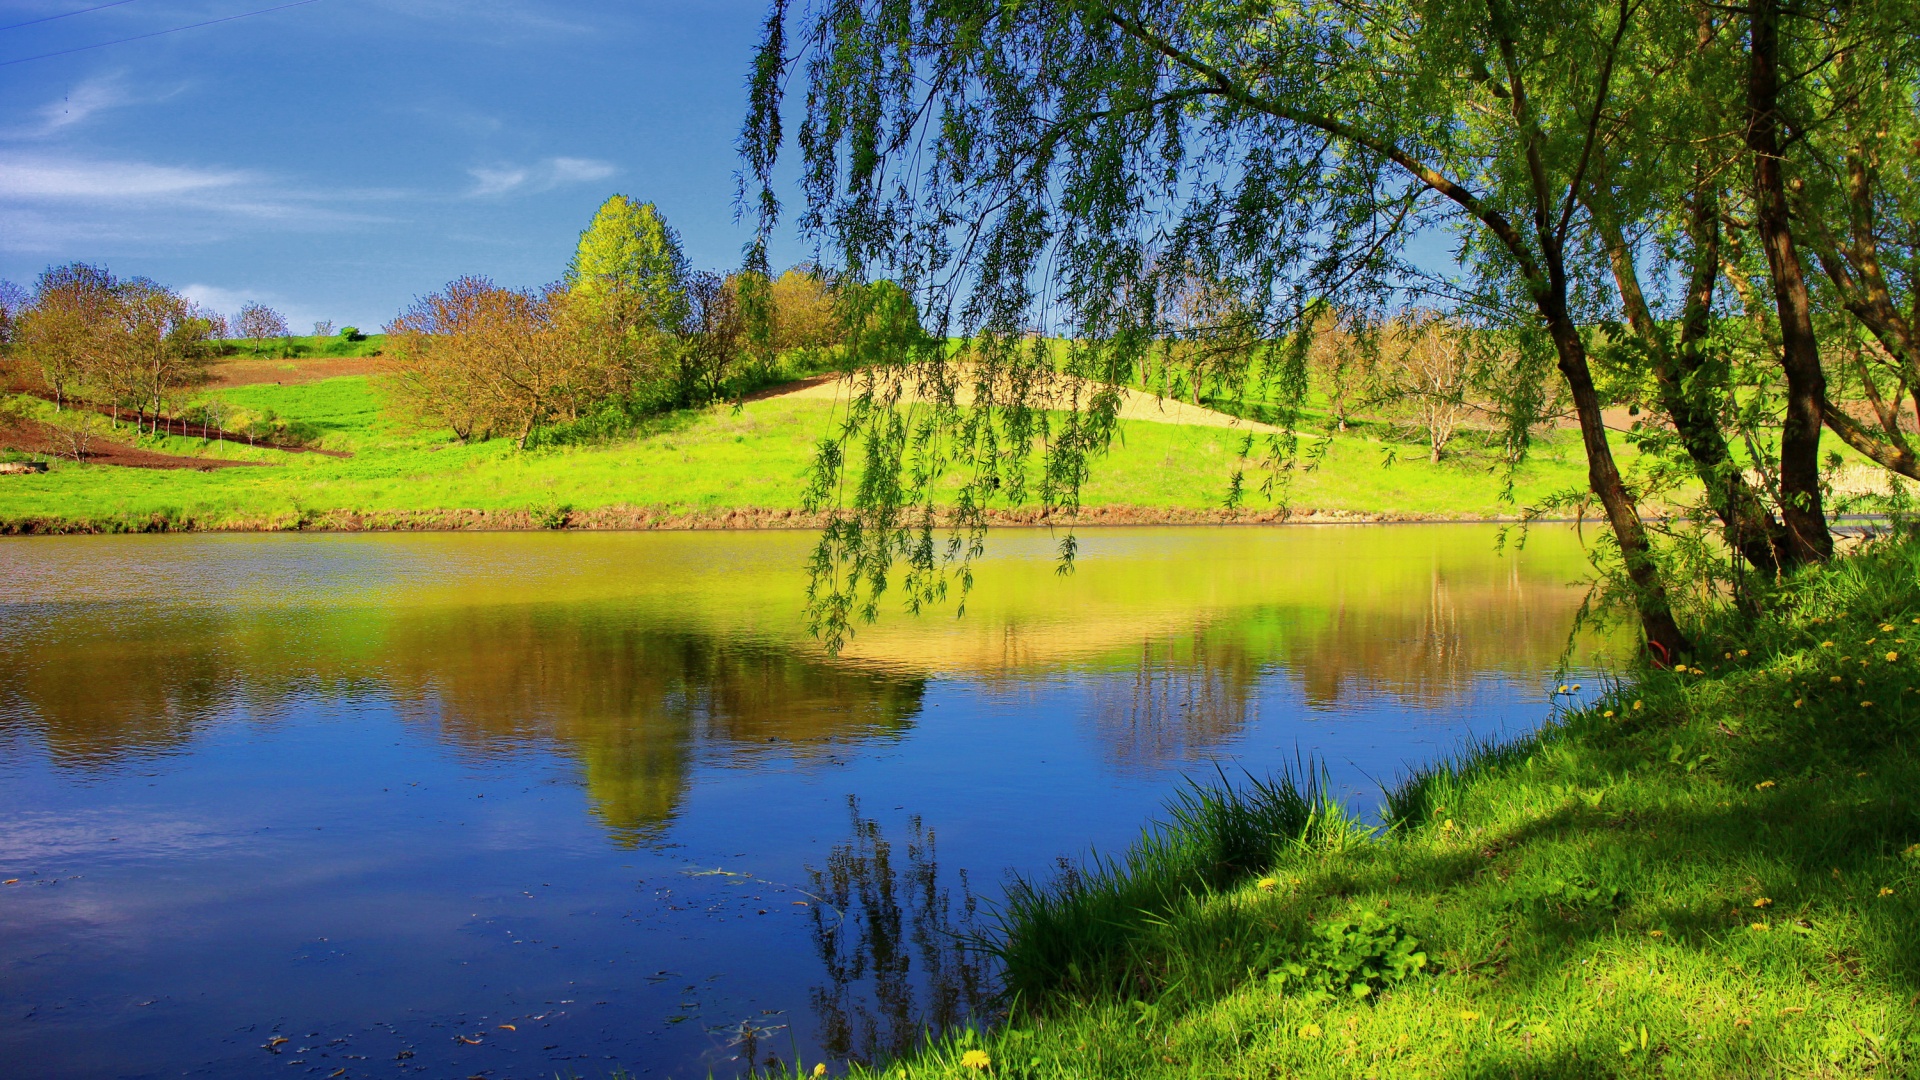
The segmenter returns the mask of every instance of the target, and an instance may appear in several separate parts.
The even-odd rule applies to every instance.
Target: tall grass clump
[[[1204,975],[1190,966],[1195,952],[1181,936],[1207,922],[1204,912],[1221,892],[1270,867],[1288,850],[1335,846],[1366,831],[1330,792],[1325,772],[1303,767],[1298,773],[1233,785],[1222,771],[1215,782],[1189,781],[1168,804],[1165,820],[1149,824],[1138,841],[1119,857],[1094,857],[1080,866],[1065,861],[1049,880],[1016,878],[1008,888],[994,948],[1002,964],[1004,989],[1012,1000],[1034,1003],[1046,998],[1096,998],[1161,989]]]

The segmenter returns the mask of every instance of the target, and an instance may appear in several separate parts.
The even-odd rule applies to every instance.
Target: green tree
[[[564,279],[569,288],[585,297],[638,301],[644,320],[663,333],[679,333],[691,313],[687,290],[690,270],[676,231],[669,226],[654,203],[639,203],[620,193],[607,198],[582,234]]]
[[[884,272],[915,292],[935,329],[932,345],[891,362],[937,390],[957,385],[943,370],[958,358],[983,407],[955,411],[952,397],[910,424],[885,407],[856,408],[837,444],[868,447],[852,504],[826,535],[816,566],[815,608],[830,636],[844,629],[838,612],[871,613],[895,558],[904,558],[910,604],[944,591],[941,552],[974,552],[1001,467],[1043,436],[1041,499],[1071,514],[1090,460],[1112,439],[1120,383],[1165,334],[1172,303],[1193,275],[1233,292],[1266,341],[1287,341],[1265,365],[1286,406],[1266,460],[1278,485],[1299,448],[1294,431],[1306,394],[1306,330],[1319,303],[1386,306],[1421,282],[1398,254],[1422,227],[1457,233],[1467,274],[1446,286],[1464,318],[1525,336],[1503,381],[1504,413],[1519,447],[1540,416],[1547,367],[1563,376],[1589,464],[1590,497],[1601,505],[1645,633],[1669,656],[1687,653],[1652,537],[1608,437],[1589,353],[1594,241],[1579,202],[1598,160],[1634,167],[1610,112],[1633,105],[1615,76],[1669,28],[1630,2],[1299,3],[1059,0],[1013,6],[915,1],[835,4],[801,26],[808,108],[799,137],[807,224],[834,244],[854,276]],[[777,108],[789,59],[786,4],[776,2],[751,86],[753,110],[743,137],[750,176],[770,191],[780,135]],[[1058,362],[1088,383],[1085,408],[1051,420],[1032,416],[1031,399],[996,387],[1029,385]],[[967,475],[951,512],[933,501],[950,461]],[[1058,360],[1026,333],[1039,318],[1070,342]],[[935,545],[936,524],[949,512],[973,541]],[[824,472],[846,468],[845,452],[822,453]],[[761,197],[762,226],[771,226],[778,200]],[[949,333],[966,341],[957,358],[943,344]]]

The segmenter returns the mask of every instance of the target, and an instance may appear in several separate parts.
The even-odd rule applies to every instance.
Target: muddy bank
[[[799,510],[754,508],[704,509],[617,506],[600,508],[536,507],[485,510],[467,509],[355,511],[341,510],[292,510],[270,515],[213,517],[180,511],[100,519],[24,515],[0,520],[0,535],[58,535],[172,532],[377,532],[593,530],[722,530],[819,529],[828,517]],[[1268,508],[1259,510],[1193,509],[1108,506],[1083,509],[1076,518],[1037,510],[993,511],[988,520],[998,526],[1092,527],[1158,525],[1250,525],[1424,522],[1494,522],[1519,520],[1514,517],[1404,513],[1362,513],[1296,508],[1289,512]]]

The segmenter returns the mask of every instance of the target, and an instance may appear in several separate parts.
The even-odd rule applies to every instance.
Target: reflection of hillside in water
[[[569,609],[510,608],[449,612],[400,620],[391,633],[386,678],[405,716],[436,723],[444,738],[474,752],[510,754],[527,741],[546,740],[563,747],[581,763],[592,808],[621,842],[636,843],[671,818],[687,786],[690,765],[705,747],[730,756],[761,751],[768,743],[801,755],[819,752],[832,742],[896,735],[920,709],[923,681],[877,675],[830,664],[764,643],[723,641],[707,634],[654,628],[614,614],[584,615]]]
[[[1519,577],[1492,584],[1471,580],[1461,584],[1436,568],[1425,591],[1405,593],[1403,603],[1262,608],[1231,615],[1185,633],[1144,637],[1131,658],[1109,657],[1091,686],[1091,719],[1107,757],[1120,767],[1145,768],[1196,758],[1231,741],[1256,719],[1262,681],[1277,675],[1297,682],[1308,708],[1330,709],[1379,695],[1407,706],[1435,711],[1460,702],[1487,673],[1550,671],[1563,655],[1579,593]]]
[[[832,742],[890,736],[904,730],[919,709],[923,681],[839,666],[777,646],[661,627],[622,614],[567,606],[400,610],[372,633],[330,633],[327,613],[300,612],[246,619],[202,608],[162,614],[103,606],[63,613],[0,648],[0,728],[35,731],[57,764],[104,769],[135,757],[178,752],[203,728],[222,717],[270,718],[299,699],[337,702],[360,695],[387,699],[407,722],[433,724],[439,737],[473,754],[512,756],[532,745],[548,744],[579,761],[591,806],[615,838],[632,844],[657,831],[679,806],[693,761],[704,751],[731,756],[763,752],[772,744],[788,754],[818,754]]]
[[[1538,531],[1523,556],[1494,555],[1489,529],[1363,527],[1291,530],[1117,530],[1090,536],[1072,575],[1061,576],[1042,534],[1001,535],[963,619],[948,611],[865,626],[843,659],[830,660],[800,634],[804,536],[401,537],[294,543],[271,538],[6,550],[43,552],[44,571],[0,601],[0,731],[35,734],[59,763],[88,769],[183,747],[211,718],[269,720],[296,703],[393,700],[404,717],[468,752],[505,757],[531,746],[552,747],[579,762],[596,812],[623,841],[636,842],[672,814],[701,755],[748,760],[775,747],[805,756],[832,740],[863,740],[900,731],[917,713],[924,681],[935,676],[1016,689],[1066,673],[1089,691],[1091,730],[1116,767],[1152,767],[1190,760],[1236,737],[1252,721],[1264,679],[1294,679],[1308,707],[1335,708],[1374,695],[1423,709],[1446,709],[1489,672],[1526,678],[1555,666],[1579,600],[1580,550],[1571,532]],[[258,583],[280,579],[290,558],[306,575],[286,600]],[[214,563],[248,588],[226,594]]]

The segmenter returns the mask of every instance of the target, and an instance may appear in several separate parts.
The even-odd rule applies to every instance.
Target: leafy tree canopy
[[[615,194],[605,201],[581,236],[564,280],[571,289],[587,297],[620,294],[640,298],[651,322],[664,333],[678,330],[689,314],[686,288],[690,270],[678,236],[653,203],[639,203],[625,195]]]

